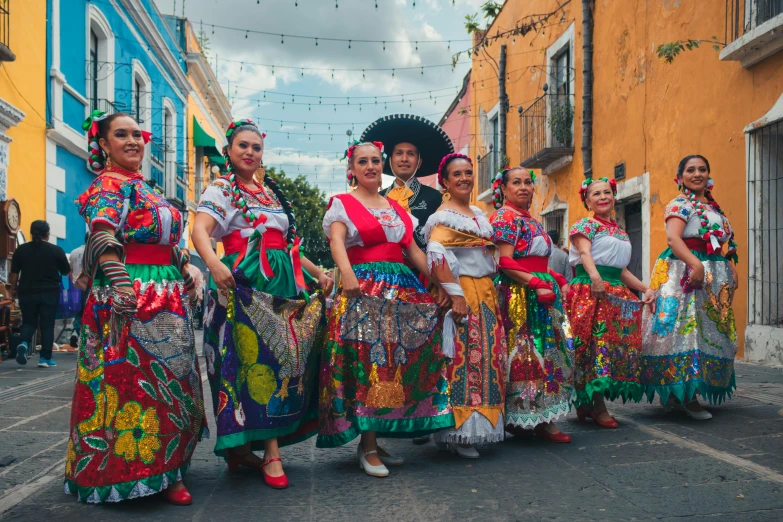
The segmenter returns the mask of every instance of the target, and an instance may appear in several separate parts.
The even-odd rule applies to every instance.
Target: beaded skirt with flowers
[[[549,273],[535,271],[532,275],[552,284],[556,298],[553,304],[541,304],[535,291],[503,274],[496,279],[500,313],[506,335],[509,354],[508,359],[505,411],[507,425],[530,429],[539,424],[554,421],[565,416],[575,395],[573,384],[573,342],[570,324],[564,310],[562,298],[556,282]],[[530,256],[547,256],[552,245],[541,223],[528,215],[519,215],[508,209],[500,209],[489,218],[495,232],[493,240],[496,244],[506,242],[515,246],[514,259],[518,260]]]
[[[630,259],[631,250],[628,235],[614,223],[605,222],[584,218],[572,227],[570,236],[581,235],[591,241],[593,258],[612,264],[596,266],[604,282],[607,297],[600,299],[593,298],[591,281],[582,264],[576,265],[576,276],[570,281],[571,289],[566,302],[566,308],[574,336],[576,406],[591,405],[593,394],[597,392],[607,399],[639,402],[643,394],[640,382],[640,368],[642,344],[642,324],[643,304],[620,279],[622,268]],[[572,257],[579,254],[572,246]]]
[[[431,216],[423,230],[427,245],[428,264],[432,268],[446,264],[463,291],[469,311],[466,321],[456,325],[453,355],[449,360],[448,373],[450,388],[450,403],[454,413],[455,427],[435,434],[435,441],[468,444],[503,441],[504,437],[505,374],[507,353],[506,340],[498,304],[497,292],[493,280],[496,273],[496,264],[493,257],[495,246],[492,242],[493,229],[483,212],[475,206],[470,208],[475,214],[473,219],[452,210],[440,210]]]
[[[656,260],[649,287],[657,292],[655,315],[645,314],[645,329],[643,335],[642,380],[648,399],[652,401],[656,392],[665,403],[672,395],[681,401],[689,401],[697,391],[711,403],[719,404],[733,393],[735,388],[734,361],[737,349],[737,332],[732,304],[735,284],[729,260],[718,252],[709,253],[703,248],[691,248],[691,252],[703,263],[705,274],[704,283],[700,289],[689,285],[690,268],[668,248]],[[698,219],[687,199],[682,196],[674,199],[666,208],[666,217],[684,219],[687,223],[683,237],[689,242],[690,221]],[[722,222],[725,229],[730,231],[727,218],[709,212],[708,221]]]
[[[326,342],[320,374],[320,405],[318,447],[334,447],[346,444],[365,431],[376,431],[378,436],[410,438],[427,434],[455,425],[449,402],[448,381],[446,377],[446,359],[440,354],[441,335],[437,304],[410,269],[401,263],[376,262],[353,265],[362,293],[362,297],[349,299],[338,293],[328,321]]]
[[[172,264],[128,264],[127,269],[137,297],[138,311],[134,316],[118,323],[113,316],[109,282],[98,269],[83,313],[65,471],[65,491],[89,503],[114,502],[157,493],[182,478],[187,469],[196,444],[206,427],[203,398],[189,303],[179,269]],[[125,181],[100,175],[78,201],[80,212],[92,229],[99,222],[115,227],[125,250],[133,243],[148,245],[174,245],[180,240],[181,214],[140,179]]]
[[[446,377],[446,359],[441,353],[441,325],[437,303],[403,261],[403,249],[413,244],[413,219],[396,201],[387,199],[391,209],[367,209],[352,196],[347,194],[333,197],[324,219],[324,231],[329,238],[331,222],[349,223],[362,242],[346,250],[359,285],[361,296],[349,299],[338,292],[328,320],[326,344],[320,371],[319,432],[317,443],[318,447],[334,447],[346,444],[365,431],[373,431],[384,437],[416,437],[455,425],[448,399],[448,381]]]
[[[205,318],[204,349],[217,429],[214,453],[225,458],[227,450],[250,443],[252,450],[263,450],[265,440],[277,438],[280,446],[290,445],[315,435],[317,428],[317,370],[324,329],[324,301],[314,296],[305,300],[297,289],[292,254],[279,243],[273,248],[267,248],[275,240],[285,243],[280,228],[287,228],[288,222],[277,198],[264,192],[251,191],[242,186],[240,190],[252,213],[266,220],[267,228],[261,237],[250,236],[253,246],[247,240],[236,242],[240,229],[221,239],[227,254],[220,260],[232,273],[237,287],[224,294],[210,281]],[[232,218],[237,211],[230,201],[230,182],[220,177],[202,195],[198,212],[207,212],[221,224],[236,223]],[[304,271],[305,284],[310,284],[314,280]]]

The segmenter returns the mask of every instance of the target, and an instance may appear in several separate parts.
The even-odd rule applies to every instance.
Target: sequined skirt
[[[267,253],[275,275],[267,281],[258,275],[258,255],[247,257],[234,272],[236,289],[225,295],[211,286],[205,316],[205,336],[204,349],[217,429],[215,453],[224,457],[227,450],[250,443],[253,450],[263,450],[264,440],[277,438],[280,446],[295,443],[314,435],[317,427],[317,371],[323,332],[324,302],[316,298],[310,300],[290,299],[295,293],[291,264],[285,251],[274,250]],[[233,255],[222,260],[231,266]]]
[[[355,265],[353,269],[360,283],[362,297],[350,299],[337,295],[328,321],[327,338],[320,373],[319,425],[317,445],[321,447],[334,447],[348,443],[364,431],[373,431],[384,437],[415,437],[453,426],[454,419],[449,405],[445,358],[441,354],[440,337],[441,331],[437,305],[411,271],[402,264],[381,262]]]
[[[672,394],[682,401],[689,401],[697,391],[712,403],[721,403],[735,389],[734,364],[737,348],[737,335],[732,303],[734,295],[734,281],[729,262],[720,256],[691,251],[704,263],[705,279],[702,289],[697,289],[688,285],[688,267],[667,249],[656,261],[650,285],[657,293],[655,315],[645,312],[645,327],[643,336],[642,381],[648,398],[651,402],[656,392],[665,403]]]
[[[598,300],[592,296],[592,288],[588,277],[586,281],[582,277],[571,280],[571,290],[567,298],[566,308],[572,329],[575,358],[574,378],[577,396],[575,406],[591,405],[593,394],[597,392],[607,399],[639,402],[643,394],[640,382],[640,369],[642,342],[642,323],[643,303],[620,281],[604,279],[607,297]]]
[[[108,282],[98,276],[87,299],[82,321],[65,470],[66,493],[77,494],[80,500],[92,503],[113,502],[157,493],[183,477],[197,442],[206,426],[202,390],[188,299],[180,274],[172,266],[126,265],[138,296],[138,312],[131,319],[120,322],[121,330],[112,332],[111,301]]]
[[[531,428],[541,423],[552,422],[566,415],[575,396],[572,375],[574,358],[571,328],[563,309],[562,299],[555,283],[556,302],[548,307],[539,303],[536,292],[516,282],[504,275],[498,277],[499,306],[504,325],[509,350],[505,409],[507,425]],[[548,273],[534,273],[538,278],[548,281],[554,281]]]
[[[497,301],[497,292],[490,277],[477,278],[461,275],[460,281],[470,312],[466,323],[458,324],[455,342],[455,358],[449,361],[448,374],[450,389],[450,402],[455,416],[455,428],[435,434],[436,441],[467,444],[502,441],[504,437],[505,376],[507,352],[506,341]]]

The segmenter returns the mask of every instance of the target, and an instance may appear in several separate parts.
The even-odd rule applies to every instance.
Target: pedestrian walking
[[[557,430],[554,422],[567,414],[574,396],[572,376],[573,354],[569,322],[564,312],[562,296],[568,293],[568,282],[560,275],[548,270],[548,259],[553,246],[541,223],[530,215],[529,209],[535,190],[535,178],[533,172],[517,167],[505,169],[498,173],[493,184],[493,200],[497,211],[489,218],[494,230],[493,242],[498,246],[500,256],[498,286],[500,311],[503,319],[509,353],[508,364],[508,381],[505,400],[506,430],[514,435],[525,436],[531,433],[531,428],[537,437],[554,442],[569,443],[572,437]]]
[[[460,154],[451,154],[444,157],[438,169],[438,181],[444,192],[444,203],[429,219],[423,231],[427,244],[428,264],[434,279],[451,298],[452,308],[446,318],[443,333],[443,352],[448,358],[449,397],[456,427],[433,434],[436,443],[465,458],[479,458],[475,444],[497,442],[504,440],[504,414],[507,348],[493,279],[496,274],[496,264],[494,258],[493,229],[483,211],[469,204],[475,182],[473,167],[470,157]]]
[[[657,292],[654,311],[643,336],[642,382],[650,402],[656,393],[667,411],[672,409],[683,410],[692,419],[707,420],[713,416],[698,402],[698,395],[702,395],[712,404],[719,404],[735,390],[734,360],[737,349],[737,335],[732,303],[738,284],[736,268],[737,248],[730,223],[711,193],[713,184],[707,159],[699,155],[690,155],[682,159],[678,165],[676,181],[682,193],[669,202],[664,213],[668,246],[656,260],[649,287]]]
[[[632,251],[629,236],[613,219],[617,184],[608,178],[588,179],[581,184],[580,195],[585,208],[593,214],[576,222],[570,230],[571,247],[568,259],[576,274],[570,282],[571,289],[567,297],[566,306],[574,338],[575,363],[574,367],[577,415],[581,423],[588,417],[604,428],[615,428],[619,425],[608,412],[604,399],[640,402],[642,395],[640,376],[643,302],[652,305],[655,293],[628,270]],[[641,302],[630,290],[635,290],[644,294]]]
[[[197,443],[206,427],[200,376],[189,309],[195,298],[193,283],[187,271],[187,257],[175,246],[180,240],[183,229],[182,214],[145,182],[140,172],[148,136],[131,116],[120,112],[110,115],[95,110],[85,122],[90,152],[90,165],[99,175],[76,202],[91,234],[85,249],[83,271],[91,276],[92,284],[85,308],[72,407],[65,471],[65,490],[87,503],[116,502],[163,492],[164,500],[176,505],[189,505],[193,500],[182,482]]]
[[[560,246],[560,232],[556,230],[551,230],[547,232],[549,236],[553,246],[550,257],[549,256],[548,266],[551,270],[563,276],[566,280],[570,280],[573,276],[573,270],[568,261],[568,255]]]
[[[261,167],[264,149],[264,136],[251,120],[240,120],[231,124],[226,133],[227,145],[223,150],[228,174],[213,181],[202,194],[192,235],[194,246],[209,268],[212,276],[205,319],[205,338],[204,347],[217,427],[215,453],[225,458],[231,471],[241,466],[261,471],[267,486],[278,489],[286,488],[289,482],[282,465],[280,447],[298,442],[315,435],[317,428],[317,372],[324,313],[322,300],[309,297],[306,285],[316,282],[327,296],[331,291],[333,282],[300,252],[293,207],[280,187]],[[220,260],[213,250],[210,237],[222,242],[226,255]],[[252,452],[264,450],[263,460]]]
[[[52,353],[53,349],[55,322],[61,287],[61,277],[70,274],[70,266],[62,248],[49,242],[50,226],[46,221],[36,220],[31,225],[30,231],[32,240],[19,246],[13,254],[9,281],[12,297],[18,298],[22,316],[21,341],[17,348],[16,359],[19,364],[25,365],[32,346],[34,351],[36,331],[40,328],[41,336],[41,349],[38,367],[47,368],[56,366]]]
[[[70,273],[72,286],[80,290],[80,298],[79,307],[74,317],[72,325],[72,334],[70,338],[70,346],[74,348],[78,347],[79,338],[82,322],[82,317],[90,284],[90,277],[83,270],[83,258],[85,246],[89,238],[89,233],[85,233],[85,245],[82,245],[73,250],[69,256],[69,262],[71,269]]]
[[[323,229],[329,239],[333,257],[340,272],[342,287],[336,297],[329,319],[321,373],[318,447],[341,446],[362,435],[357,450],[360,467],[370,476],[383,477],[390,474],[386,466],[402,464],[401,457],[380,457],[376,437],[411,438],[454,426],[454,420],[449,403],[444,357],[441,353],[441,337],[438,304],[404,262],[403,252],[420,273],[429,278],[426,257],[412,239],[418,221],[394,201],[379,194],[383,164],[383,143],[356,143],[347,150],[349,184],[356,188],[350,193],[332,197],[323,220]]]

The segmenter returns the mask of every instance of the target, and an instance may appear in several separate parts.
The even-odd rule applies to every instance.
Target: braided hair
[[[492,194],[493,206],[497,209],[503,206],[504,198],[501,187],[506,185],[508,181],[508,174],[513,171],[518,170],[524,170],[524,168],[520,166],[512,167],[506,166],[499,171],[496,176],[492,186]],[[536,176],[532,169],[527,171],[530,176],[534,185],[537,177]]]
[[[683,181],[683,175],[687,163],[693,159],[701,159],[705,164],[708,174],[711,174],[711,168],[709,162],[704,156],[696,154],[685,156],[679,163],[675,180],[681,192],[685,192],[686,188]],[[707,183],[704,193],[705,197],[709,203],[722,217],[727,217],[712,194],[712,190],[714,183],[711,177],[709,177]],[[728,242],[728,250],[725,257],[738,263],[737,246],[734,237],[733,229]]]
[[[108,132],[112,121],[119,117],[125,116],[133,118],[129,114],[120,112],[108,115],[102,111],[96,110],[83,122],[82,127],[87,133],[89,158],[88,156],[88,167],[93,171],[98,173],[104,170],[107,157],[105,152],[100,146],[99,142],[101,138],[108,139]]]
[[[254,216],[247,206],[247,202],[241,196],[239,187],[236,178],[236,174],[228,152],[238,134],[245,131],[252,132],[261,137],[262,141],[266,137],[250,119],[243,119],[231,123],[226,131],[227,145],[223,147],[222,153],[226,161],[225,165],[227,171],[225,176],[231,184],[231,190],[234,200],[233,202],[242,213],[243,217],[249,222],[253,221]],[[296,225],[295,216],[292,205],[276,181],[265,172],[263,182],[273,193],[280,203],[289,221],[289,225],[286,235],[288,249],[291,249],[296,238]]]

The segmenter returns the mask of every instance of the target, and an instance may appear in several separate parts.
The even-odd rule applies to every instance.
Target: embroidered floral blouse
[[[582,236],[591,241],[591,255],[596,265],[608,266],[618,268],[626,268],[630,262],[632,248],[628,234],[615,223],[607,224],[588,218],[583,218],[571,227],[569,237],[573,239],[569,252],[569,264],[574,267],[581,264],[581,257],[573,242],[574,236]]]
[[[182,232],[182,217],[180,211],[171,205],[165,198],[155,191],[143,180],[122,180],[109,175],[101,174],[96,178],[88,189],[76,201],[80,214],[86,221],[91,232],[97,224],[106,224],[115,230],[123,243],[131,243],[175,245],[179,242]]]
[[[231,185],[227,178],[221,177],[211,183],[204,191],[201,196],[197,212],[209,215],[217,221],[217,225],[212,233],[212,237],[219,239],[236,230],[252,228],[244,218],[241,212],[232,204]],[[289,225],[288,218],[274,193],[270,189],[260,190],[252,190],[243,186],[239,190],[254,215],[258,217],[262,215],[267,218],[263,225],[267,229],[274,229],[286,233]]]
[[[685,222],[686,226],[682,236],[684,238],[700,238],[699,230],[701,226],[699,218],[695,210],[693,205],[686,196],[680,195],[671,200],[665,210],[665,220],[668,224],[669,219],[677,218]],[[720,215],[717,211],[713,211],[711,205],[708,203],[704,205],[708,208],[706,214],[708,221],[708,227],[712,227],[713,223],[719,226],[726,232],[718,240],[721,244],[725,243],[729,240],[732,229],[728,219]]]
[[[513,258],[521,258],[531,256],[549,257],[552,247],[551,241],[542,224],[533,217],[522,216],[511,209],[502,208],[490,215],[490,222],[494,230],[493,239],[494,244],[507,243],[514,245]]]
[[[322,227],[327,238],[331,239],[331,224],[335,222],[340,222],[345,224],[348,229],[345,240],[345,247],[348,248],[355,246],[364,246],[358,230],[349,217],[342,202],[339,198],[335,197],[332,201],[330,206],[323,218]],[[367,209],[378,221],[382,226],[388,242],[393,243],[401,243],[406,233],[404,222],[393,208],[388,209]],[[410,215],[414,228],[418,226],[418,221],[414,216]]]

